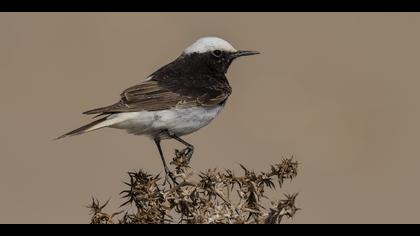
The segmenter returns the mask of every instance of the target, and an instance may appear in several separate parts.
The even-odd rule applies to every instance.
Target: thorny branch
[[[237,176],[231,170],[219,171],[215,169],[211,169],[198,173],[191,170],[190,165],[190,157],[186,157],[183,153],[176,150],[175,155],[171,164],[175,166],[175,177],[180,184],[175,186],[163,185],[159,175],[153,176],[141,170],[137,172],[129,172],[129,182],[125,182],[129,189],[120,192],[125,200],[121,207],[126,207],[125,210],[111,214],[104,213],[103,210],[109,202],[100,205],[99,201],[94,199],[89,207],[92,215],[91,224],[157,224],[170,223],[209,224],[213,223],[224,224],[276,224],[281,223],[284,217],[291,219],[299,209],[295,205],[297,194],[286,194],[283,200],[272,201],[265,195],[265,190],[276,190],[275,179],[281,189],[285,180],[293,180],[297,175],[298,163],[291,158],[284,159],[278,164],[272,166],[270,171],[257,173],[241,165],[245,175]],[[267,201],[271,202],[271,207],[267,208]],[[120,219],[114,219],[119,215]]]

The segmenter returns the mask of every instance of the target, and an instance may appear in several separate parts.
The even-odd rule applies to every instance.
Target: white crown
[[[230,52],[235,52],[237,51],[231,44],[224,40],[220,38],[216,37],[202,37],[195,42],[184,50],[183,54],[199,53],[203,53],[215,50],[218,50]]]

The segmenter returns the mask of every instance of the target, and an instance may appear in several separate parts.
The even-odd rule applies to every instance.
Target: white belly
[[[167,130],[179,136],[185,135],[194,132],[210,123],[219,113],[223,109],[223,105],[209,108],[207,107],[184,108],[182,109],[178,108],[169,110],[157,111],[144,111],[138,112],[120,113],[110,116],[109,119],[112,119],[114,124],[109,127],[128,130],[127,132],[137,135],[148,135],[153,138],[163,130]]]

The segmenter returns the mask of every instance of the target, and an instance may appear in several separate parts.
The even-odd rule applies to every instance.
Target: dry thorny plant
[[[137,172],[128,172],[130,181],[125,183],[129,188],[121,192],[125,201],[120,207],[128,207],[125,210],[111,214],[105,213],[103,210],[109,202],[102,205],[95,198],[89,207],[92,213],[91,224],[155,224],[172,223],[205,224],[217,223],[224,224],[275,224],[280,223],[284,217],[292,218],[299,209],[295,205],[296,194],[290,195],[286,194],[283,200],[271,201],[265,194],[266,189],[276,190],[276,183],[281,188],[285,180],[291,180],[297,176],[298,163],[291,158],[284,159],[278,164],[272,166],[269,172],[256,173],[240,165],[244,172],[244,176],[237,176],[230,170],[220,171],[213,169],[198,173],[192,170],[189,165],[191,158],[176,150],[175,155],[171,164],[175,166],[175,177],[179,184],[174,186],[163,183],[159,175],[153,176],[141,170]]]

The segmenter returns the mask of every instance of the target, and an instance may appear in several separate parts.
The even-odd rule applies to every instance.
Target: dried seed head
[[[182,151],[176,151],[171,165],[175,166],[177,180],[183,178],[179,185],[174,186],[164,185],[159,175],[153,176],[143,171],[128,172],[129,181],[124,183],[129,187],[122,192],[124,202],[121,206],[124,210],[111,214],[104,213],[103,209],[107,206],[108,201],[101,205],[98,200],[93,199],[89,207],[92,214],[91,223],[98,224],[112,224],[116,222],[122,224],[144,224],[151,223],[155,224],[168,223],[207,224],[213,223],[222,224],[259,224],[264,223],[268,224],[281,223],[284,217],[291,219],[299,209],[295,205],[297,194],[285,195],[284,200],[274,201],[265,196],[267,190],[276,191],[276,181],[280,190],[285,180],[293,180],[297,175],[298,163],[291,158],[282,160],[279,164],[272,165],[270,171],[257,173],[240,164],[244,174],[237,177],[232,170],[227,169],[222,172],[216,169],[210,169],[197,173],[190,170],[190,158]],[[124,212],[122,217],[116,221],[114,218]]]

